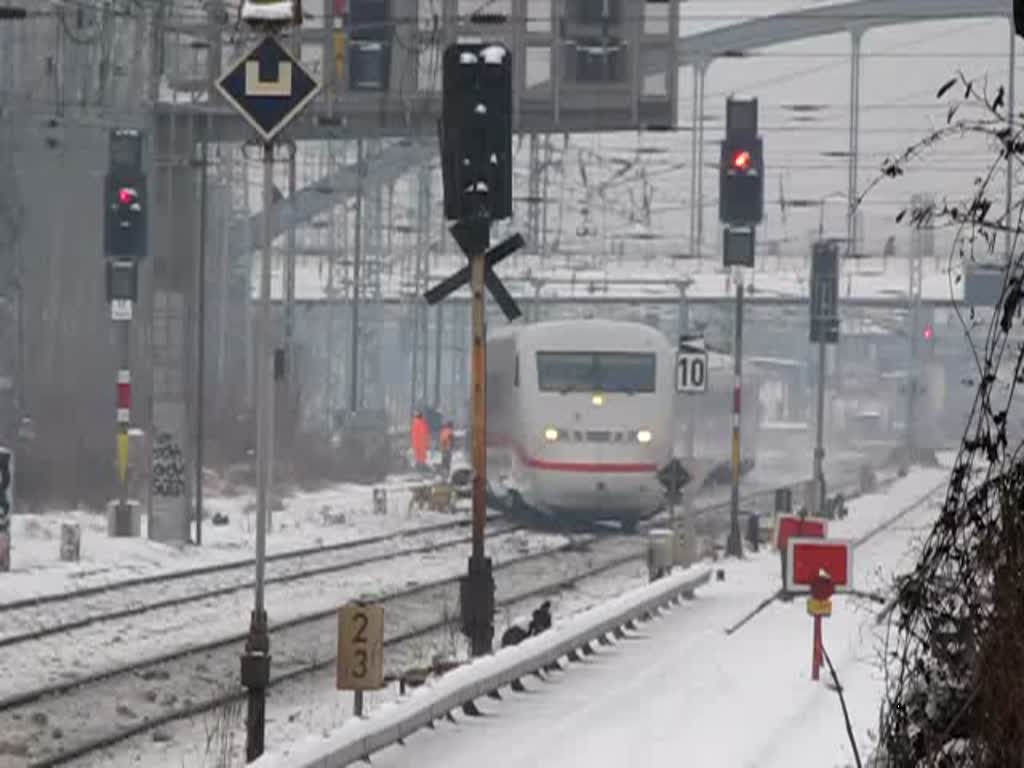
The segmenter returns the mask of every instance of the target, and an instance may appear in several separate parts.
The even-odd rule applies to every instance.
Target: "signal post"
[[[108,534],[115,536],[131,536],[136,534],[135,508],[128,497],[129,430],[131,422],[132,396],[131,356],[132,348],[132,320],[138,293],[138,266],[147,253],[147,222],[146,175],[143,168],[143,136],[137,129],[118,128],[111,131],[109,138],[109,166],[104,185],[104,244],[106,295],[115,327],[118,349],[118,369],[116,375],[116,458],[119,486],[118,498],[108,518]]]
[[[472,296],[472,544],[467,573],[460,584],[461,624],[476,657],[490,652],[493,644],[494,585],[492,563],[485,553],[485,526],[487,509],[486,438],[486,323],[485,286],[510,321],[520,317],[520,310],[492,268],[525,244],[521,235],[514,235],[490,248],[490,223],[512,216],[512,177],[511,170],[512,64],[510,51],[500,43],[462,43],[449,46],[444,52],[442,119],[440,129],[445,218],[455,221],[450,230],[470,264],[423,295],[432,306],[468,283]]]
[[[810,342],[818,344],[816,435],[813,463],[814,493],[813,500],[814,507],[813,514],[823,514],[827,495],[824,471],[824,436],[826,372],[826,345],[838,343],[839,328],[838,305],[838,266],[839,260],[838,247],[835,241],[820,241],[814,244],[812,252],[812,272],[810,284]]]
[[[266,691],[270,683],[270,664],[269,629],[264,597],[264,582],[270,490],[271,486],[274,403],[272,392],[274,381],[283,378],[285,368],[284,351],[273,347],[271,328],[270,295],[272,244],[270,212],[272,203],[274,153],[278,135],[309,103],[319,91],[320,85],[280,43],[276,37],[284,28],[302,23],[301,1],[293,0],[290,18],[282,19],[266,8],[266,4],[247,1],[241,8],[242,19],[264,37],[229,68],[216,83],[217,90],[257,133],[263,167],[263,247],[259,303],[257,315],[258,351],[256,370],[257,451],[257,504],[254,605],[251,614],[249,632],[241,659],[241,681],[248,691],[247,708],[246,759],[252,762],[264,752]],[[295,146],[288,142],[293,155]]]
[[[725,226],[723,233],[723,262],[726,267],[754,267],[756,225],[763,219],[764,175],[763,141],[758,133],[758,103],[756,99],[740,99],[729,97],[726,107],[726,138],[721,142],[720,163],[720,220]],[[744,290],[742,272],[737,268],[734,332],[734,386],[732,442],[732,481],[730,511],[730,529],[726,549],[728,555],[742,557],[742,541],[739,523],[739,482],[741,467],[742,361],[742,342]]]

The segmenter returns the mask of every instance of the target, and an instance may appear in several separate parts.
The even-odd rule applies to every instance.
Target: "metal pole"
[[[443,305],[438,305],[435,320],[435,344],[433,402],[435,408],[441,409],[441,387],[442,365],[443,350],[442,346],[443,340],[443,313],[444,309]]]
[[[848,255],[856,253],[858,236],[856,216],[858,185],[859,143],[859,106],[860,84],[860,67],[862,34],[860,30],[852,30],[851,35],[850,93],[847,202],[848,206],[847,239]]]
[[[697,108],[698,112],[697,137],[697,155],[695,172],[697,181],[696,200],[696,212],[697,216],[696,229],[696,244],[698,259],[702,253],[703,231],[703,183],[705,100],[705,82],[706,68],[703,63],[698,66],[697,73],[699,89]]]
[[[488,223],[484,223],[483,247],[471,260],[472,322],[472,461],[473,473],[472,496],[472,553],[469,563],[467,582],[472,606],[469,613],[470,637],[473,655],[478,656],[490,653],[493,636],[493,601],[494,587],[490,561],[485,556],[486,488],[486,322],[484,292],[486,260],[484,256],[487,246]]]
[[[1013,167],[1015,160],[1014,153],[1008,153],[1007,161],[1006,198],[1006,217],[1007,229],[1005,235],[1005,247],[1007,263],[1010,262],[1013,244],[1012,229],[1016,227],[1012,219],[1013,193]],[[1009,70],[1007,114],[1008,127],[1012,135],[1014,131],[1015,87],[1015,43],[1016,37],[1014,24],[1011,18],[1009,26],[1010,43],[1009,48]]]
[[[826,370],[826,318],[822,318],[819,324],[821,331],[819,342],[817,406],[816,425],[816,439],[813,462],[813,474],[815,485],[815,496],[817,507],[814,513],[819,515],[823,512],[826,493],[823,465],[825,452],[823,442],[825,410]],[[815,287],[820,291],[825,287],[822,283]],[[824,307],[824,300],[819,304]]]
[[[336,206],[331,206],[327,213],[328,218],[327,239],[328,256],[326,293],[328,300],[326,311],[325,348],[326,376],[326,395],[325,399],[328,423],[333,430],[336,401],[335,397],[334,378],[335,365],[334,346],[335,314],[338,303],[335,286],[335,269],[337,258]],[[330,139],[327,144],[328,168],[335,168],[334,142]]]
[[[197,358],[196,373],[196,436],[195,459],[195,493],[196,545],[202,545],[203,483],[204,456],[203,452],[204,434],[205,358],[206,266],[208,159],[208,144],[205,137],[201,143],[200,211],[197,280],[197,328],[196,351]]]
[[[699,91],[699,78],[696,64],[693,70],[693,84],[691,110],[692,114],[691,137],[691,162],[690,185],[690,229],[689,244],[690,258],[694,258],[697,253],[696,237],[697,233],[697,175],[699,171],[698,167],[699,119],[698,111]]]
[[[472,317],[472,431],[472,456],[473,474],[472,497],[472,555],[475,559],[484,557],[484,530],[486,514],[486,361],[484,288],[485,262],[481,254],[473,257],[471,265]]]
[[[129,430],[130,415],[125,419],[120,419],[118,439],[122,443],[119,447],[119,459],[120,471],[119,499],[115,529],[118,535],[132,535],[133,531],[129,501],[129,493],[127,469],[128,430]],[[126,384],[131,388],[131,343],[132,337],[130,320],[125,320],[118,323],[118,337],[120,368],[126,378]],[[122,525],[127,519],[127,527],[122,529]],[[125,405],[130,409],[130,399]],[[121,379],[119,374],[119,384]]]
[[[727,556],[742,557],[742,544],[739,521],[740,442],[741,397],[742,377],[742,349],[743,307],[744,288],[742,275],[738,273],[736,283],[736,309],[734,327],[734,391],[732,445],[732,482],[730,504],[730,531],[727,542]]]
[[[920,327],[919,322],[920,291],[915,289],[914,279],[917,263],[911,266],[912,281],[910,301],[909,321],[910,329],[910,359],[908,364],[907,387],[906,444],[908,466],[914,463],[916,456],[916,402],[918,390],[918,360]],[[916,247],[920,241],[918,237],[912,243],[911,259],[918,261],[921,255]]]
[[[296,152],[289,153],[288,164],[288,207],[290,220],[286,243],[285,283],[284,322],[284,338],[283,342],[286,370],[284,390],[285,394],[284,402],[286,414],[292,414],[294,392],[293,359],[296,265],[296,214],[295,210],[296,180]],[[285,420],[289,434],[293,425],[289,420]]]
[[[267,620],[264,604],[264,581],[269,490],[271,470],[270,461],[270,429],[273,418],[273,401],[271,397],[272,353],[270,341],[271,233],[271,216],[273,177],[273,144],[264,144],[263,153],[263,249],[261,269],[261,287],[257,326],[258,350],[256,369],[257,429],[257,512],[254,603],[249,634],[242,659],[242,683],[248,690],[246,754],[249,762],[263,754],[264,746],[266,690],[269,683],[270,659]]]
[[[353,281],[352,290],[350,361],[350,374],[349,379],[350,389],[349,408],[353,413],[359,408],[359,321],[360,297],[360,271],[362,256],[362,230],[364,166],[363,139],[357,139],[357,185],[352,276]]]

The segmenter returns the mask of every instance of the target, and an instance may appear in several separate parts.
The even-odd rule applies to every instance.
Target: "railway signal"
[[[720,146],[719,177],[719,219],[725,225],[723,233],[723,264],[727,267],[754,267],[756,236],[756,227],[763,219],[764,176],[763,140],[758,133],[758,100],[729,97],[726,104],[726,135]],[[742,548],[739,521],[740,431],[741,409],[743,300],[744,286],[742,276],[737,276],[734,330],[734,422],[732,438],[732,476],[730,506],[730,529],[726,550],[729,556],[742,557]]]
[[[486,335],[484,287],[491,293],[509,320],[517,319],[522,313],[492,269],[502,260],[523,246],[523,237],[514,235],[490,249],[490,223],[512,216],[512,171],[511,162],[512,108],[512,64],[510,51],[500,43],[455,43],[446,48],[443,59],[442,119],[439,128],[445,218],[456,221],[450,231],[469,260],[469,265],[423,294],[428,304],[436,304],[468,282],[472,296],[472,550],[467,573],[460,584],[461,627],[470,640],[474,656],[489,653],[493,642],[494,585],[492,565],[484,550],[484,529],[486,518]]]
[[[269,685],[271,660],[267,616],[264,603],[265,556],[272,468],[270,454],[273,437],[274,401],[272,394],[275,376],[283,371],[281,356],[272,347],[271,332],[270,292],[272,255],[271,212],[273,205],[273,167],[276,137],[307,106],[320,90],[320,83],[276,39],[275,34],[287,25],[302,22],[301,3],[295,0],[290,14],[283,18],[261,13],[267,10],[267,2],[250,2],[254,14],[248,21],[269,34],[230,67],[215,84],[220,94],[257,132],[262,146],[263,184],[263,253],[256,327],[259,332],[256,372],[257,452],[257,505],[254,603],[245,650],[241,660],[241,679],[248,692],[246,755],[248,761],[256,760],[264,751],[266,690]]]
[[[810,342],[819,344],[818,357],[818,381],[816,425],[816,442],[813,461],[813,474],[815,485],[814,510],[818,514],[823,510],[827,493],[824,472],[824,438],[826,358],[826,344],[837,344],[839,335],[838,293],[839,289],[838,275],[839,261],[838,244],[832,240],[815,242],[812,248],[812,265],[810,285]]]
[[[142,149],[143,137],[140,131],[134,129],[120,128],[111,130],[109,138],[109,165],[104,188],[104,250],[106,259],[123,259],[139,261],[145,258],[147,253],[147,203],[146,188],[147,178],[142,165]]]
[[[756,99],[744,100],[729,97],[727,101],[727,117],[726,138],[721,142],[719,206],[720,221],[730,227],[755,227],[763,218],[764,176],[763,141],[757,132],[757,117],[758,103]]]

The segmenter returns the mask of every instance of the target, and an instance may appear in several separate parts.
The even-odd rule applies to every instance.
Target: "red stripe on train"
[[[657,471],[657,465],[653,463],[621,462],[594,462],[552,461],[529,456],[523,448],[512,441],[499,437],[488,439],[488,446],[512,448],[524,464],[531,468],[549,471],[579,473],[653,473]]]
[[[653,473],[657,471],[657,465],[652,463],[634,463],[592,462],[588,463],[578,462],[548,461],[530,457],[522,457],[527,466],[532,468],[550,471],[585,473]]]

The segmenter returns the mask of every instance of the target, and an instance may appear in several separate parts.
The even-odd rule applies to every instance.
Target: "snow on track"
[[[75,630],[81,624],[109,621],[163,607],[170,607],[227,592],[253,588],[254,559],[247,559],[229,563],[155,575],[39,599],[0,606],[3,627],[0,631],[0,647],[31,640],[39,636]],[[345,570],[365,563],[403,556],[468,541],[468,520],[457,520],[443,525],[401,530],[378,537],[270,555],[267,560],[267,583],[285,582],[308,577],[320,572]],[[519,527],[498,523],[488,535],[503,535]]]
[[[828,768],[853,762],[835,692],[810,680],[811,623],[802,599],[775,604],[742,631],[727,638],[721,628],[779,581],[777,554],[762,553],[739,563],[726,563],[727,580],[702,587],[700,598],[633,632],[629,638],[542,682],[527,680],[528,694],[503,693],[504,701],[481,700],[482,719],[456,715],[457,725],[443,723],[373,757],[376,768],[476,768],[520,768],[525,765],[619,768],[624,765],[708,765],[747,768]],[[862,756],[869,745],[868,730],[875,727],[882,680],[876,666],[880,630],[874,626],[875,607],[850,596],[835,597],[833,616],[825,621],[824,640],[845,688]],[[859,548],[854,558],[857,586],[864,590],[884,589],[893,570],[908,568],[911,544],[933,521],[938,503],[923,504]],[[889,517],[939,483],[944,472],[924,469],[897,483],[888,495],[870,495],[854,503],[850,518],[834,524],[834,535],[855,538]]]
[[[203,505],[208,514],[222,513],[228,517],[228,524],[218,527],[207,521],[203,531],[203,547],[164,544],[147,540],[145,518],[141,538],[108,538],[105,516],[77,510],[39,514],[17,514],[12,517],[12,570],[4,576],[4,601],[50,595],[157,573],[228,562],[253,555],[255,535],[255,495],[248,493],[229,496],[216,494],[213,488]],[[351,540],[387,533],[399,528],[451,521],[451,515],[424,510],[416,512],[414,519],[407,512],[413,478],[399,476],[379,485],[388,491],[388,514],[374,515],[372,498],[373,486],[340,484],[315,492],[298,492],[283,499],[283,508],[272,511],[273,526],[267,540],[268,553]],[[78,524],[81,529],[81,562],[74,563],[59,562],[60,524],[65,522]]]
[[[0,658],[0,703],[11,695],[98,674],[144,659],[153,658],[232,635],[248,627],[252,599],[249,591],[235,591],[147,612],[142,621],[133,617],[92,624],[8,650]],[[464,565],[463,548],[451,547],[404,556],[391,568],[377,561],[338,572],[332,572],[267,585],[266,597],[268,614],[273,622],[285,622],[359,596],[390,592],[453,575]],[[565,538],[512,532],[492,538],[493,550],[500,559],[562,545]],[[443,540],[450,543],[463,541],[465,534]],[[443,544],[439,535],[435,543]]]
[[[237,634],[223,638],[206,649],[111,676],[65,692],[60,696],[0,713],[0,730],[7,745],[18,745],[34,761],[151,721],[193,710],[196,705],[217,701],[238,689],[238,658],[247,625],[249,605],[247,600],[230,628]],[[507,600],[556,581],[576,579],[602,565],[641,557],[646,548],[643,540],[632,537],[606,537],[595,543],[592,551],[540,551],[529,557],[501,556],[497,547],[498,600]],[[287,623],[268,601],[272,624],[273,678],[332,664],[336,646],[335,607],[351,599],[385,592],[378,580],[350,587],[350,591],[326,602],[321,595],[320,613]],[[457,612],[458,590],[457,576],[463,571],[463,558],[448,558],[439,580],[448,579],[442,584],[406,590],[398,597],[382,598],[386,606],[386,636],[395,642],[404,635],[439,629]],[[424,561],[397,576],[416,574],[416,581],[425,581],[430,569]],[[199,625],[205,638],[211,634],[205,625]]]

